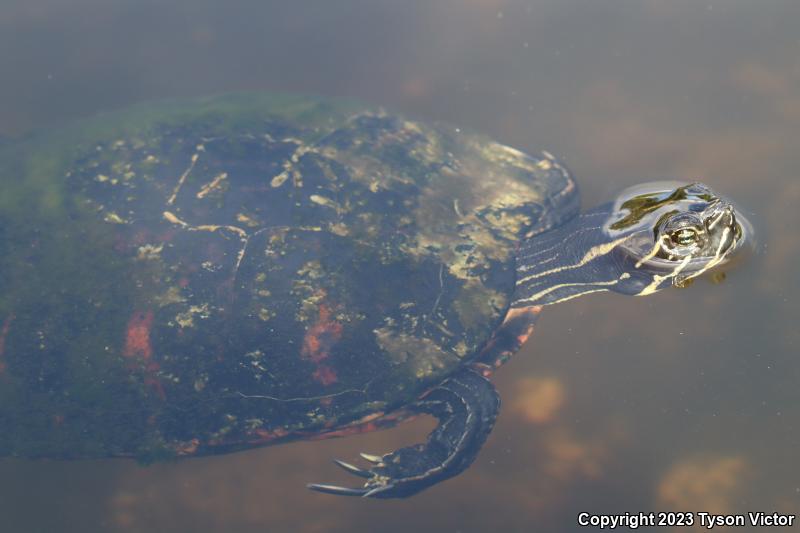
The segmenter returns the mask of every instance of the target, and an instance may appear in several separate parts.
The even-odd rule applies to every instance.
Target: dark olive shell
[[[4,149],[0,161],[0,254],[0,455],[67,457],[212,453],[335,431],[374,419],[382,421],[480,353],[504,319],[514,289],[514,253],[523,235],[547,228],[574,214],[574,187],[567,173],[548,156],[533,158],[506,146],[450,127],[420,123],[380,111],[300,97],[241,95],[177,104],[156,104],[111,114]]]

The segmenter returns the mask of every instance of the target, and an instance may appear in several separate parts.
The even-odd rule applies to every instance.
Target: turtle
[[[380,455],[362,454],[366,468],[337,460],[339,467],[366,480],[360,488],[310,483],[309,488],[328,493],[378,498],[408,497],[464,471],[475,459],[495,423],[501,402],[488,377],[528,339],[542,307],[598,291],[647,296],[669,286],[681,286],[725,263],[748,243],[753,229],[732,202],[697,182],[655,182],[626,189],[614,201],[581,213],[575,180],[564,164],[547,152],[532,156],[481,135],[436,122],[417,121],[376,107],[309,96],[257,93],[140,104],[42,132],[3,146],[0,158],[0,456],[64,459],[130,457],[147,462],[230,452],[291,441],[341,436],[384,428],[419,415],[432,415],[439,423],[424,442]]]

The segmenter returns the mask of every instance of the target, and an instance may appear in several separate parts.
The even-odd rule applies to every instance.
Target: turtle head
[[[651,294],[668,286],[686,286],[691,280],[729,262],[752,243],[752,227],[733,204],[700,183],[655,182],[632,187],[622,192],[614,202],[580,215],[564,225],[530,238],[521,245],[517,263],[517,286],[513,306],[518,307],[555,303],[593,292],[610,291],[633,295]]]

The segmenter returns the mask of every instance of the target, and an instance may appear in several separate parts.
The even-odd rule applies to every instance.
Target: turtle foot
[[[336,464],[351,474],[368,479],[362,488],[351,488],[325,484],[309,484],[308,488],[321,492],[340,495],[380,498],[396,498],[407,497],[460,473],[472,463],[483,445],[495,422],[500,403],[499,397],[489,381],[472,369],[464,369],[441,384],[409,408],[417,412],[433,415],[439,420],[439,424],[429,435],[426,443],[409,446],[381,456],[361,454],[362,458],[372,464],[367,470],[336,459]]]

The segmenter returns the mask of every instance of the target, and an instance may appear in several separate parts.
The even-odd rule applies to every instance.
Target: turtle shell
[[[521,237],[550,227],[576,214],[574,186],[566,171],[548,156],[534,158],[485,138],[442,125],[420,123],[378,110],[301,97],[266,95],[236,95],[183,103],[153,104],[111,114],[4,149],[0,169],[4,194],[0,204],[0,419],[0,454],[50,457],[157,456],[221,452],[280,440],[333,433],[370,420],[391,421],[401,408],[481,353],[495,359],[505,351],[494,347],[515,287],[515,252]]]

